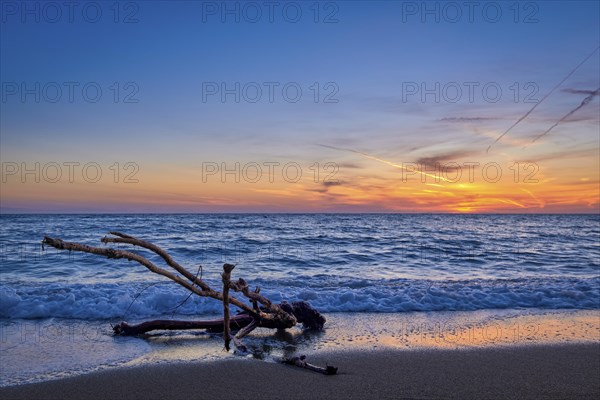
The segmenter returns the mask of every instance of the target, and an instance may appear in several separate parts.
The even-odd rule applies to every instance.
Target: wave
[[[128,319],[170,316],[174,308],[189,295],[186,291],[169,281],[149,287],[136,297],[146,286],[161,279],[137,264],[105,259],[85,254],[60,252],[48,249],[42,253],[39,241],[46,234],[97,246],[101,236],[108,228],[138,235],[166,249],[174,258],[195,272],[199,263],[204,266],[203,277],[216,288],[221,286],[219,273],[223,262],[239,264],[237,272],[275,301],[307,300],[324,312],[369,312],[458,311],[517,308],[572,309],[600,309],[600,256],[598,215],[335,215],[207,215],[24,215],[2,216],[0,227],[0,262],[2,266],[0,285],[0,319],[21,318]],[[178,314],[189,315],[221,314],[218,301],[192,297],[174,311]]]
[[[323,312],[399,312],[422,311],[466,311],[486,309],[506,309],[529,308],[552,309],[600,309],[600,278],[577,279],[571,278],[550,278],[484,279],[445,281],[399,279],[388,280],[348,279],[328,276],[315,276],[302,279],[260,280],[256,281],[263,289],[262,293],[275,302],[305,300]],[[218,301],[192,296],[181,305],[188,295],[186,291],[169,282],[149,286],[115,283],[93,284],[76,284],[54,283],[42,285],[0,285],[0,318],[9,319],[63,318],[92,320],[125,318],[131,319],[180,315],[208,315],[222,313],[222,306]]]

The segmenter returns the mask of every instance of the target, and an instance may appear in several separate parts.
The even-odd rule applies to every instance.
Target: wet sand
[[[47,382],[0,388],[0,398],[5,399],[186,399],[200,398],[297,399],[432,399],[445,398],[468,399],[547,399],[568,398],[591,399],[600,398],[600,343],[587,344],[525,345],[489,347],[485,348],[400,350],[394,349],[325,351],[310,358],[310,362],[317,364],[329,363],[340,368],[337,376],[327,376],[290,366],[269,362],[232,356],[226,360],[210,362],[195,362],[120,368]]]

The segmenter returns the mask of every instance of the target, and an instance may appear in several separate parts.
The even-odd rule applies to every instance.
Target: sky
[[[28,2],[2,1],[0,11],[0,156],[2,167],[0,213],[122,212],[384,212],[501,213],[596,213],[600,211],[600,10],[598,1],[483,2],[238,2],[164,1]]]

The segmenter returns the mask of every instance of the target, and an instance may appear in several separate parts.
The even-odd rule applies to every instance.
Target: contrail
[[[539,105],[548,97],[578,70],[600,47],[598,46],[583,60],[573,69],[572,69],[568,75],[564,78],[545,95],[543,97],[540,101],[534,104],[532,108],[528,111],[514,123],[503,133],[487,148],[486,152],[487,154],[494,144],[495,144],[499,141],[517,125],[532,113],[538,105]]]
[[[576,108],[572,110],[561,118],[556,122],[548,129],[544,132],[533,139],[531,143],[535,142],[550,132],[550,131],[567,118],[586,105],[590,103],[595,96],[600,95],[600,88],[593,92],[585,98],[583,100]]]
[[[430,174],[414,169],[403,167],[405,166],[399,165],[394,163],[362,152],[351,149],[332,146],[320,144],[318,144],[319,146],[336,150],[350,152],[361,155],[366,158],[380,162],[406,171],[412,172],[416,172],[422,175],[438,180],[438,179],[442,180],[446,182],[450,182],[450,180],[443,177]]]
[[[540,208],[544,208],[545,207],[545,203],[537,198],[531,191],[525,189],[521,189],[522,191],[526,193],[535,200],[538,204]]]

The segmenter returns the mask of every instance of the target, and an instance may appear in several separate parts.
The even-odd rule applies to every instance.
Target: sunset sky
[[[481,2],[474,10],[447,7],[444,2],[283,2],[271,11],[264,3],[180,2],[120,2],[98,2],[101,8],[58,9],[45,9],[42,2],[31,3],[32,13],[23,12],[21,2],[2,3],[0,75],[2,84],[0,135],[2,170],[1,213],[62,212],[408,212],[595,213],[599,211],[600,169],[600,10],[598,2]],[[538,106],[498,142],[493,142],[538,102]],[[544,98],[563,79],[567,80]]]

